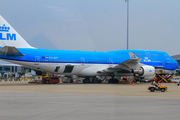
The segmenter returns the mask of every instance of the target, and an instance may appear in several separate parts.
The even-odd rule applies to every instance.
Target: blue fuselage
[[[131,59],[128,52],[132,52],[142,59],[140,62],[140,63],[156,67],[156,66],[163,69],[170,70],[174,70],[178,68],[178,63],[173,59],[165,52],[161,51],[141,50],[121,50],[104,52],[86,51],[80,51],[60,50],[54,50],[40,49],[22,48],[18,48],[18,50],[25,55],[21,57],[9,56],[5,56],[1,55],[0,57],[1,59],[5,59],[17,61],[30,62],[49,63],[71,63],[90,64],[119,64],[129,59]]]

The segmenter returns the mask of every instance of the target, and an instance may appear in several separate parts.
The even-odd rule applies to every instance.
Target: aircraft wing
[[[118,72],[127,73],[131,73],[132,71],[133,70],[139,68],[137,67],[141,67],[140,66],[139,62],[142,60],[133,53],[134,52],[129,52],[130,57],[131,58],[119,64],[114,66],[111,66],[108,68],[97,72],[99,73],[103,73],[104,72],[109,73]]]

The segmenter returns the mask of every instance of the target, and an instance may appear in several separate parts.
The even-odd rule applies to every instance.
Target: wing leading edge
[[[102,72],[107,73],[121,72],[126,73],[132,73],[132,70],[137,69],[139,66],[140,68],[142,64],[138,63],[143,59],[141,59],[138,57],[137,56],[137,55],[132,52],[129,52],[130,59],[127,60],[119,64],[114,66],[110,66],[110,67],[101,71],[98,71],[98,73],[104,73]]]

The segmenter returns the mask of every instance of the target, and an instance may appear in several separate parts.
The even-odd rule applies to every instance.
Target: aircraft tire
[[[113,79],[114,83],[119,83],[118,79],[114,79],[114,81]]]
[[[99,79],[98,78],[97,83],[101,83],[103,82]]]
[[[98,79],[96,78],[95,77],[92,81],[92,83],[98,83]]]
[[[46,80],[46,84],[49,84],[49,82],[50,81]]]
[[[109,79],[108,83],[113,83],[114,84],[118,83],[118,79]]]
[[[84,78],[83,83],[90,83],[90,80],[86,79],[85,80]]]
[[[86,83],[86,80],[83,80],[83,83]]]
[[[84,78],[83,83],[87,83],[87,80],[85,79]]]
[[[102,81],[100,79],[96,78],[92,80],[92,83],[102,83]]]
[[[112,79],[110,79],[109,78],[108,83],[112,83]]]

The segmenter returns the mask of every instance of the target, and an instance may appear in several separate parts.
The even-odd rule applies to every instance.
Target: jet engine
[[[153,77],[154,76],[155,78],[155,68],[152,66],[142,66],[141,68],[134,70],[133,69],[133,73],[136,75],[134,76],[138,75],[140,77]]]

